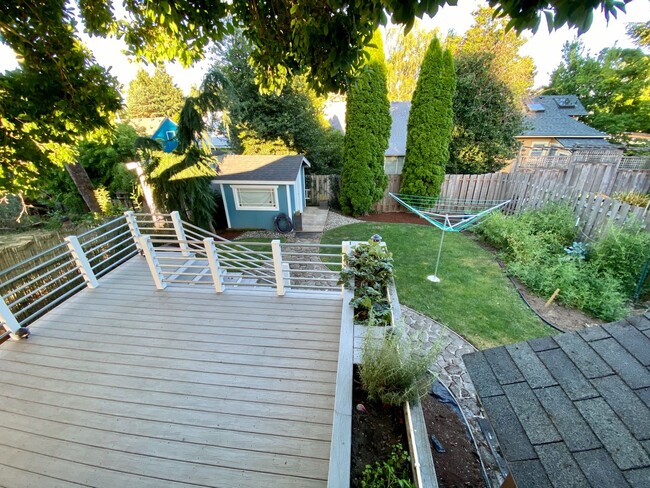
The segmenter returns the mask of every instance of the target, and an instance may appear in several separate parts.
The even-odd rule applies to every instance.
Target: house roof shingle
[[[469,354],[463,357],[469,373],[500,443],[516,483],[521,487],[601,487],[605,486],[638,488],[650,486],[650,314],[633,317],[614,323]]]
[[[524,123],[526,128],[519,137],[553,137],[576,138],[589,137],[595,139],[604,139],[606,134],[586,124],[574,119],[573,116],[587,115],[587,112],[575,95],[546,95],[532,98],[527,105],[534,104],[539,104],[544,107],[544,111],[526,111]],[[568,100],[567,107],[562,107],[558,102],[562,100]]]
[[[303,163],[309,165],[309,163],[305,157],[301,155],[284,156],[280,155],[226,155],[219,164],[218,169],[218,175],[212,180],[220,181],[265,182],[265,181],[284,182],[288,183],[295,181]]]

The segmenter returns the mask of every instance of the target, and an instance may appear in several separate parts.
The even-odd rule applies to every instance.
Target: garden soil
[[[408,452],[408,442],[403,411],[402,407],[395,407],[385,406],[380,403],[369,401],[362,387],[355,366],[355,373],[353,385],[352,422],[351,475],[350,473],[351,488],[361,487],[364,469],[367,464],[374,465],[376,461],[388,459],[395,444],[401,443],[404,449]],[[366,411],[362,412],[357,409],[357,405],[362,405]]]
[[[437,477],[440,488],[477,488],[486,486],[481,473],[480,462],[473,444],[467,434],[466,428],[461,419],[451,407],[438,401],[432,395],[426,395],[421,401],[429,438],[432,433],[440,442],[447,452],[441,453],[437,452],[430,439],[430,445],[432,450]]]

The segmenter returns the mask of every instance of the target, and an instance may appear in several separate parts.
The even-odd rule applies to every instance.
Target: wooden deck
[[[321,487],[327,485],[342,304],[340,296],[304,297],[294,292],[280,298],[269,292],[231,290],[218,296],[210,285],[184,285],[156,291],[144,258],[137,256],[100,280],[99,288],[84,290],[31,325],[32,336],[26,341],[4,343],[0,347],[0,409],[0,486],[11,487],[99,486],[106,487],[164,487],[187,486],[233,487]]]

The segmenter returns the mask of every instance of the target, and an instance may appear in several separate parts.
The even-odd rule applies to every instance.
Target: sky
[[[632,0],[626,7],[626,12],[607,23],[602,13],[596,11],[591,29],[580,37],[591,54],[597,54],[601,49],[615,45],[621,47],[635,47],[625,33],[625,27],[627,22],[644,22],[650,20],[650,0]],[[535,87],[540,87],[546,84],[553,69],[560,63],[563,43],[576,37],[577,31],[565,27],[549,34],[547,27],[543,24],[534,36],[529,32],[522,34],[530,40],[521,50],[521,54],[530,56],[534,59],[536,67]],[[92,38],[85,37],[84,41],[95,54],[97,61],[102,65],[110,69],[111,73],[116,76],[122,85],[123,94],[126,94],[129,82],[134,79],[139,66],[128,59],[122,52],[125,47],[122,42],[114,39]],[[484,3],[477,0],[459,0],[457,6],[448,6],[441,9],[433,19],[425,19],[425,25],[431,28],[438,27],[443,34],[452,29],[458,34],[464,33],[472,24],[472,12]],[[205,60],[186,70],[177,64],[167,64],[167,70],[186,95],[193,85],[199,86],[204,74],[210,65],[210,60]],[[13,52],[7,47],[0,43],[0,72],[17,66]]]

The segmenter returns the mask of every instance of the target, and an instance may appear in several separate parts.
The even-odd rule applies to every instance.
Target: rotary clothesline
[[[508,204],[511,200],[500,201],[494,200],[478,200],[466,201],[459,199],[398,194],[388,193],[391,197],[403,206],[441,230],[442,232],[434,274],[427,277],[430,281],[437,282],[441,281],[437,275],[445,232],[459,232],[466,229],[491,212]]]

